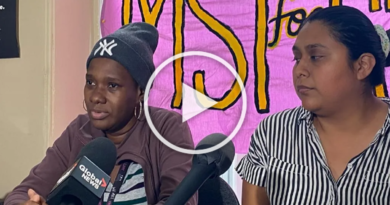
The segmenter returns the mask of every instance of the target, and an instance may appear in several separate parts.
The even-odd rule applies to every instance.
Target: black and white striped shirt
[[[266,188],[270,203],[276,205],[386,205],[390,204],[390,143],[389,132],[390,120],[389,113],[382,129],[378,131],[374,141],[370,144],[368,148],[349,162],[347,168],[336,182],[332,176],[329,168],[317,133],[312,123],[312,114],[301,106],[266,117],[259,125],[252,137],[249,152],[240,162],[236,168],[239,175],[245,180],[252,184]],[[389,103],[388,99],[384,100]]]

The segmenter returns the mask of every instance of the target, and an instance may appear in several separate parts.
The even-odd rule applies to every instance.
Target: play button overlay
[[[151,130],[162,143],[174,150],[182,153],[194,155],[198,155],[212,152],[221,148],[231,141],[238,132],[244,120],[247,109],[247,95],[242,81],[235,69],[230,64],[220,57],[210,53],[199,51],[192,51],[179,54],[167,59],[160,65],[156,69],[150,78],[145,89],[144,100],[144,107],[145,117]],[[159,132],[154,125],[151,119],[148,107],[149,107],[148,103],[151,86],[156,77],[167,65],[180,58],[188,57],[189,56],[198,56],[207,57],[217,61],[226,67],[235,77],[240,87],[242,100],[242,105],[241,114],[237,124],[230,135],[225,140],[214,146],[209,148],[197,150],[187,149],[182,148],[175,145],[166,140]],[[183,83],[182,86],[182,121],[183,123],[206,111],[217,103],[217,102],[187,85]]]
[[[218,103],[212,99],[201,93],[197,91],[191,87],[183,83],[182,86],[182,122],[186,122],[186,121],[207,110],[211,107]]]

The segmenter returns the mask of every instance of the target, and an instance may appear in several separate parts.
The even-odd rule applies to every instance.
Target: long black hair
[[[349,52],[350,61],[352,62],[356,60],[364,53],[370,53],[376,58],[376,64],[367,79],[370,85],[374,87],[385,82],[385,78],[384,69],[386,66],[390,66],[390,57],[386,57],[381,45],[381,40],[372,22],[366,15],[356,8],[345,6],[337,6],[317,10],[310,14],[300,27],[301,29],[307,22],[319,21],[328,26],[333,38],[346,46]],[[390,36],[390,30],[388,30],[386,35]]]

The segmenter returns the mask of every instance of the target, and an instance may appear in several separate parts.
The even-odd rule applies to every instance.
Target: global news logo
[[[93,187],[96,189],[99,189],[101,185],[101,187],[106,187],[107,185],[106,181],[103,179],[105,178],[99,179],[93,174],[95,173],[91,173],[85,166],[81,164],[79,167],[83,174],[82,173],[82,178]]]

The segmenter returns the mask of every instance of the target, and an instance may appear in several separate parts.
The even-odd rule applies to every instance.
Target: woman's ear
[[[144,92],[140,87],[138,90],[138,101],[143,102],[144,100]]]
[[[355,69],[357,76],[356,76],[358,80],[363,80],[367,78],[369,76],[373,69],[376,63],[376,60],[374,56],[370,53],[363,53],[355,63]]]

